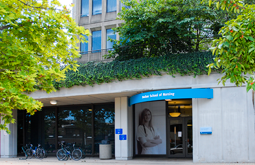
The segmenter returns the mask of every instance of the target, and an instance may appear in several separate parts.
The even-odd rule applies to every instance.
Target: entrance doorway
[[[167,121],[167,156],[170,157],[180,157],[184,158],[188,157],[192,157],[193,153],[193,148],[192,127],[192,103],[191,99],[187,100],[175,100],[167,102],[167,110],[168,114]]]

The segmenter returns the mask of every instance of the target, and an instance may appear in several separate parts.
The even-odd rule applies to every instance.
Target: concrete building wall
[[[1,130],[0,137],[1,135],[0,141],[1,139],[0,151],[1,149],[0,154],[1,158],[4,158],[17,157],[17,114],[17,110],[13,110],[13,117],[16,121],[16,123],[12,124],[9,124],[7,127],[10,129],[11,133],[12,134],[7,134],[6,131]],[[0,122],[3,124],[3,121]]]
[[[193,162],[255,162],[255,157],[253,156],[255,153],[255,144],[254,115],[254,111],[252,103],[252,92],[247,93],[245,87],[222,87],[218,88],[213,88],[214,92],[214,99],[193,99],[192,103],[193,105],[193,152]],[[200,135],[200,127],[212,127],[212,135]]]

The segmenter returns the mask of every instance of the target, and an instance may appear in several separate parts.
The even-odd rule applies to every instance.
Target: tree
[[[123,7],[121,12],[119,14],[119,19],[126,21],[120,26],[115,29],[115,32],[119,33],[121,40],[119,41],[115,40],[112,53],[107,57],[117,57],[117,60],[121,60],[134,59],[144,57],[152,57],[175,53],[184,53],[204,50],[208,49],[211,42],[218,34],[219,29],[223,26],[223,23],[227,18],[226,12],[216,12],[213,8],[208,6],[208,4],[201,4],[201,0],[187,0],[183,1],[177,0],[148,0],[139,2],[136,0],[128,0],[123,1],[127,7]]]
[[[26,110],[28,113],[33,114],[43,106],[41,102],[35,100],[27,95],[27,93],[35,91],[39,89],[48,92],[54,91],[53,81],[58,81],[65,78],[65,71],[69,69],[75,70],[78,65],[76,63],[75,58],[79,57],[77,45],[80,37],[84,43],[85,39],[83,35],[89,35],[89,31],[77,26],[75,22],[70,16],[70,12],[64,5],[63,8],[57,0],[44,0],[40,1],[34,0],[1,0],[0,3],[0,113],[3,124],[0,124],[0,130],[2,129],[10,133],[7,124],[15,122],[12,115],[12,110],[15,109]]]
[[[216,0],[214,1],[210,0],[209,3],[211,5],[215,5],[218,9],[225,10],[229,12],[240,13],[237,17],[226,22],[219,32],[223,36],[213,41],[212,50],[215,57],[215,63],[213,63],[208,66],[209,68],[213,67],[222,69],[223,76],[219,79],[219,83],[222,82],[225,86],[225,82],[229,79],[231,83],[235,83],[237,86],[241,86],[246,83],[247,85],[247,92],[251,89],[255,90],[255,79],[254,75],[255,67],[255,15],[254,11],[255,7],[255,4],[250,3],[252,1],[226,0]],[[244,2],[250,2],[246,5]],[[209,74],[211,72],[209,69]]]

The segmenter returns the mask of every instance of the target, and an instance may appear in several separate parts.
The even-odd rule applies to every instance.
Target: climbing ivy
[[[120,81],[130,79],[140,79],[143,77],[148,77],[151,75],[161,75],[162,72],[166,72],[168,74],[173,76],[177,74],[183,75],[194,75],[195,78],[198,75],[207,74],[208,70],[207,65],[213,62],[213,57],[211,52],[195,52],[195,53],[168,55],[163,56],[159,57],[149,58],[131,59],[126,61],[114,61],[106,63],[101,62],[99,63],[93,62],[89,62],[85,64],[80,64],[76,72],[70,70],[66,72],[66,80],[58,82],[53,82],[56,89],[63,87],[69,88],[75,85],[81,85],[83,86],[88,85],[92,86],[96,84],[108,83],[116,80]]]

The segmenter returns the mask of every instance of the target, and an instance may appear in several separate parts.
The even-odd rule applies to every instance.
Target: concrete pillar
[[[115,99],[115,129],[120,129],[120,127],[123,131],[122,135],[126,135],[127,139],[125,140],[119,140],[119,134],[115,134],[115,156],[116,160],[125,160],[132,159],[133,155],[133,138],[132,140],[133,134],[133,116],[132,105],[130,108],[128,105],[128,98],[126,97],[118,97],[116,98]]]
[[[13,117],[16,121],[16,123],[12,124],[9,124],[7,127],[10,129],[11,133],[12,134],[7,134],[5,131],[1,130],[0,136],[1,136],[0,140],[1,140],[0,150],[1,150],[0,154],[1,158],[6,158],[17,157],[17,114],[17,110],[13,110]],[[3,123],[3,121],[0,122]]]
[[[252,92],[246,92],[246,87],[225,87],[221,88],[213,88],[214,92],[214,99],[192,99],[192,103],[193,109],[192,108],[193,118],[193,163],[202,162],[206,163],[213,162],[225,163],[246,162],[254,162],[255,158],[254,156],[255,147],[254,114],[255,114],[252,103]],[[212,135],[202,135],[199,133],[200,127],[212,127]]]

